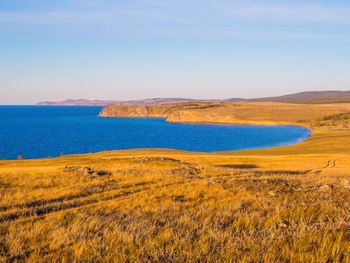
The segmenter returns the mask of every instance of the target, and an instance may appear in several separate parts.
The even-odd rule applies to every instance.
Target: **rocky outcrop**
[[[63,170],[65,171],[63,172],[76,173],[81,174],[85,176],[89,175],[96,176],[104,176],[113,174],[110,171],[100,170],[97,171],[92,169],[88,167],[74,166],[65,166]]]
[[[196,114],[202,110],[210,108],[211,109],[215,107],[220,107],[222,104],[214,103],[195,103],[192,102],[188,103],[160,105],[145,106],[145,105],[138,106],[132,105],[113,105],[107,106],[100,112],[99,116],[102,117],[164,117],[168,119],[168,121],[181,122],[181,120],[177,118],[181,115],[175,114],[181,112],[192,112]]]
[[[151,106],[143,106],[121,105],[112,105],[106,107],[100,112],[99,116],[102,117],[167,117],[172,107],[172,106],[167,105]]]

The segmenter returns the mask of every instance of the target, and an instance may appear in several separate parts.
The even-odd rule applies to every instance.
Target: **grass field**
[[[72,261],[95,262],[254,262],[350,262],[350,129],[337,125],[331,126],[313,126],[312,138],[297,145],[267,149],[207,154],[161,149],[145,149],[108,152],[35,160],[0,161],[0,260],[10,262],[20,261],[39,262]],[[348,103],[341,110],[333,108],[322,116],[347,112]],[[215,111],[217,107],[201,107],[190,111],[201,110],[219,116]],[[256,120],[259,116],[248,116],[247,120]],[[319,113],[314,113],[311,118],[318,118]]]

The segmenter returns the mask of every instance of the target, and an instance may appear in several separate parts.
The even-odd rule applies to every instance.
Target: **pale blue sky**
[[[156,97],[186,97],[207,99],[211,98],[252,97],[270,96],[309,90],[350,90],[350,2],[337,0],[299,1],[247,0],[243,1],[213,0],[179,0],[175,1],[159,0],[15,0],[0,0],[0,104],[31,104],[45,100],[60,100],[68,98],[107,99],[123,100]]]

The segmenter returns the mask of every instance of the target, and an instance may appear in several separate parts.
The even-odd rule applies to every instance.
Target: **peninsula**
[[[299,104],[268,102],[253,102],[242,101],[238,102],[195,102],[176,104],[151,106],[119,105],[111,105],[106,107],[100,112],[99,116],[104,117],[165,117],[170,122],[197,123],[216,123],[239,124],[293,124],[311,127],[317,125],[320,120],[329,115],[336,114],[341,114],[350,112],[350,103],[314,104]]]

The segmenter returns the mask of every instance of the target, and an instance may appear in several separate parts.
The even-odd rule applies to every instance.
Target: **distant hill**
[[[173,104],[187,102],[193,102],[202,101],[200,100],[181,98],[150,98],[152,99],[134,100],[125,101],[105,100],[98,100],[76,99],[70,99],[62,101],[48,101],[37,103],[37,105],[79,105],[84,106],[82,105],[91,106],[96,106],[119,105],[154,105],[169,104]]]
[[[281,96],[275,97],[267,97],[261,98],[251,99],[248,101],[263,102],[274,102],[297,103],[321,103],[350,102],[350,91],[311,91],[307,92],[303,92]]]
[[[307,92],[303,92],[292,94],[274,97],[267,97],[250,99],[238,98],[231,98],[223,100],[203,100],[183,98],[154,98],[139,100],[120,101],[112,100],[97,100],[75,99],[70,99],[62,101],[47,101],[38,103],[37,105],[79,105],[96,106],[119,105],[144,105],[148,106],[151,105],[174,104],[188,102],[199,102],[240,101],[263,102],[272,102],[295,103],[306,103],[310,104],[325,103],[337,103],[350,102],[350,91],[309,91]]]
[[[247,99],[241,98],[231,98],[223,100],[224,101],[244,101]]]

